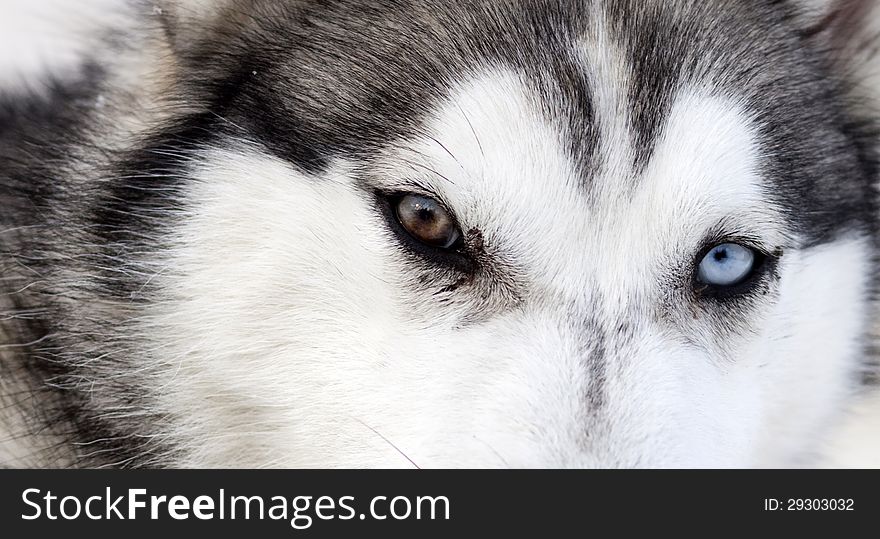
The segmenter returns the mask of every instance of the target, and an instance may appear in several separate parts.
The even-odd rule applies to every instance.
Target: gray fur
[[[874,119],[852,90],[856,83],[793,2],[687,1],[468,0],[451,2],[389,1],[231,1],[215,18],[188,18],[138,5],[137,20],[147,22],[121,40],[108,35],[108,58],[99,54],[83,70],[82,81],[57,82],[49,98],[10,95],[0,98],[0,393],[5,421],[16,436],[33,437],[33,454],[21,460],[29,465],[174,466],[182,449],[163,435],[178,418],[157,414],[143,383],[161,366],[161,350],[146,350],[132,323],[159,294],[151,278],[159,271],[165,235],[185,218],[188,172],[205,150],[235,137],[246,139],[311,175],[325,171],[338,155],[363,163],[366,177],[371,160],[392,141],[421,133],[425,116],[466,75],[496,64],[514,70],[533,88],[539,107],[563,134],[588,194],[602,166],[603,144],[586,73],[569,51],[574,40],[589,38],[591,19],[606,4],[616,40],[634,67],[629,107],[634,134],[632,161],[642,168],[648,162],[676,91],[695,85],[743,101],[760,124],[768,198],[785,210],[788,227],[816,246],[854,230],[877,236],[875,183],[878,173]],[[528,293],[518,280],[517,268],[484,248],[478,229],[468,236],[477,264],[464,279],[458,271],[421,266],[421,286],[449,302],[468,302],[473,313],[464,324],[478,324],[494,313],[516,309]],[[583,324],[601,337],[589,345],[591,384],[586,390],[587,417],[604,405],[605,350],[625,340],[626,330],[608,335],[599,322]],[[586,441],[602,434],[601,420],[584,424]],[[620,178],[621,193],[634,189],[635,178]],[[719,319],[719,327],[737,326],[736,316]],[[466,297],[457,288],[473,283]]]

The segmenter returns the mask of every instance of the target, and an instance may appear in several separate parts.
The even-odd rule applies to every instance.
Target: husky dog
[[[339,0],[155,1],[123,5],[98,46],[84,48],[77,68],[5,92],[0,103],[0,463],[10,466],[222,467],[750,467],[814,465],[827,430],[871,373],[878,236],[876,99],[877,3],[871,0]]]

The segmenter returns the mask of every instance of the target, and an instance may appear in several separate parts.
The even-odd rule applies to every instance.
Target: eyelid
[[[768,218],[773,214],[746,209],[737,213],[725,215],[714,220],[705,230],[696,250],[701,250],[710,245],[725,243],[738,243],[768,256],[781,251],[797,247],[800,242],[788,229],[779,227],[777,220]]]
[[[772,246],[760,235],[754,232],[736,227],[732,227],[729,223],[721,222],[704,236],[697,249],[697,253],[698,261],[716,246],[727,243],[734,243],[751,249],[764,256],[771,256],[773,252],[778,252],[785,246]]]
[[[436,200],[443,203],[444,208],[448,207],[442,194],[428,181],[424,181],[417,176],[398,179],[374,180],[366,179],[367,187],[370,191],[388,194],[405,194],[422,196]]]
[[[771,251],[763,244],[753,238],[725,235],[715,239],[708,237],[701,242],[700,247],[697,249],[694,264],[698,267],[701,261],[715,248],[721,245],[728,244],[735,244],[754,251],[756,256],[764,257],[768,257],[772,256]]]

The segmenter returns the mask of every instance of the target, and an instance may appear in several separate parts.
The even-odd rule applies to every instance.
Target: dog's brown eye
[[[407,232],[416,239],[431,246],[446,249],[452,247],[460,238],[461,234],[452,216],[435,200],[427,197],[416,195],[407,195],[399,200],[396,210],[398,220]]]

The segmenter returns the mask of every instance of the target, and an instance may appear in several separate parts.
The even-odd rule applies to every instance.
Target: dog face
[[[110,265],[125,259],[125,276],[92,287],[133,313],[113,328],[115,349],[87,366],[107,377],[111,358],[126,357],[125,393],[139,395],[142,434],[182,466],[348,466],[492,467],[773,466],[807,462],[812,441],[856,383],[871,317],[874,240],[873,162],[867,140],[845,106],[845,89],[821,49],[803,33],[794,8],[773,2],[547,2],[457,2],[439,6],[417,3],[255,3],[248,15],[196,36],[179,56],[188,70],[180,96],[194,112],[174,117],[113,169],[124,181],[106,187],[91,218]]]
[[[742,466],[787,464],[804,457],[803,447],[853,385],[869,317],[873,202],[863,148],[841,105],[826,97],[840,90],[780,8],[736,5],[538,2],[520,6],[468,3],[438,10],[412,4],[395,12],[349,5],[278,12],[288,18],[254,21],[236,45],[247,52],[237,74],[214,83],[225,101],[215,124],[220,134],[188,155],[179,224],[166,234],[165,268],[140,325],[170,376],[156,392],[157,407],[184,420],[169,433],[183,446],[184,464],[319,466]]]

